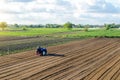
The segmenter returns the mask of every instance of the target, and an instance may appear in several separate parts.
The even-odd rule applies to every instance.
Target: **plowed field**
[[[97,38],[93,39],[89,39],[85,40],[77,41],[72,42],[56,46],[49,47],[47,48],[49,53],[48,56],[39,56],[35,55],[35,51],[29,51],[21,53],[8,55],[0,57],[0,80],[120,80],[120,38]]]

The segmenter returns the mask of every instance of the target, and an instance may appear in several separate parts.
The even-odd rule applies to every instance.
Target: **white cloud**
[[[106,22],[113,22],[111,21],[118,23],[118,19],[120,11],[119,12],[120,8],[119,6],[120,4],[120,0],[0,0],[0,21],[5,21],[9,23],[21,23],[25,24],[34,23],[42,24],[49,23],[64,23],[68,21],[69,21],[73,22],[77,24],[82,22],[83,24],[87,23],[92,24],[96,24],[93,22],[97,21],[95,22],[99,24],[103,24]],[[111,20],[108,20],[109,19]]]

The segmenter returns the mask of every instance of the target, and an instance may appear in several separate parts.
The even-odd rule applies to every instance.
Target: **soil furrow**
[[[117,63],[110,67],[104,74],[105,75],[101,75],[103,76],[98,80],[110,80],[111,78],[114,74],[115,73],[119,70],[120,66],[120,60],[118,61],[117,62]]]
[[[17,64],[6,68],[2,68],[2,70],[0,70],[1,71],[3,70],[5,72],[6,69],[8,70],[9,69],[13,70],[12,68],[14,68],[15,69],[15,67],[19,68],[22,67],[24,65],[20,66],[21,64]],[[32,65],[32,62],[35,63],[39,62],[39,61],[36,61],[36,62],[33,61],[32,60],[28,62],[23,62],[22,64],[24,64],[27,63],[26,65],[30,65],[31,64]],[[48,57],[46,61],[49,59],[49,60],[54,58],[50,58],[50,59]],[[28,63],[31,62],[30,64],[28,64]],[[42,62],[43,60],[41,60]],[[2,72],[0,72],[1,74]],[[39,58],[38,58],[39,59]],[[44,58],[43,59],[44,59]],[[36,60],[36,59],[35,59]],[[31,61],[32,61],[32,62]],[[18,66],[18,67],[17,67]]]
[[[82,79],[85,80],[90,80],[91,79],[92,80],[93,77],[103,69],[107,66],[111,64],[111,62],[110,61],[113,61],[117,59],[115,58],[114,58],[109,61],[107,61],[107,63],[106,63],[98,68],[97,68],[92,72],[88,75],[87,74],[85,78]]]
[[[11,54],[10,57],[9,56],[8,57],[2,57],[0,59],[3,59],[1,61],[4,61],[2,63],[0,63],[1,64],[0,67],[2,67],[3,68],[5,65],[6,64],[6,66],[12,65],[23,61],[28,59],[36,58],[34,57],[35,51],[30,52],[29,51],[24,53],[21,53],[21,54],[16,54],[15,55],[13,54],[13,56]],[[48,50],[50,53],[58,53],[60,51],[60,52],[66,50],[67,47],[66,47],[66,44],[65,47],[61,47],[61,46],[64,46],[64,44],[63,45],[60,45],[60,48],[57,49],[56,45],[55,47],[54,46],[52,48],[49,49],[48,47]],[[96,39],[90,39],[88,42],[87,41],[80,41],[86,44],[88,44],[90,40],[91,41],[91,40],[95,41]],[[77,45],[78,44],[78,42],[74,42],[72,43],[73,45],[70,44],[68,44],[68,46],[73,46],[73,45]],[[70,47],[68,47],[69,50],[74,47],[72,47],[70,48]],[[57,50],[54,50],[54,49],[57,49]],[[18,57],[18,60],[17,60],[17,57]],[[52,52],[50,51],[53,50]],[[21,60],[20,58],[22,58]],[[10,62],[10,64],[8,64]],[[55,48],[53,49],[53,48]],[[59,47],[59,46],[58,47]],[[16,58],[15,58],[16,57]]]
[[[41,75],[43,73],[42,71]],[[76,61],[77,62],[80,60]],[[53,69],[52,72],[54,71]],[[45,74],[47,74],[46,72]],[[92,53],[92,55],[93,55],[93,54]],[[84,59],[84,58],[83,57],[83,59]],[[82,60],[82,59],[81,58],[81,60]],[[71,61],[71,63],[72,63],[72,62]],[[74,62],[73,61],[73,63],[74,63]],[[55,68],[55,70],[56,70],[56,69]],[[49,70],[48,69],[48,71],[49,71]]]
[[[116,80],[117,76],[118,77],[120,73],[120,67],[119,70],[112,76],[110,80]]]
[[[75,41],[60,45],[57,46],[47,47],[49,54],[57,54],[64,55],[64,57],[58,56],[36,56],[35,54],[35,50],[23,52],[16,54],[14,54],[3,56],[0,57],[0,80],[99,80],[120,80],[120,38],[95,38],[91,39],[83,40],[79,41]]]
[[[117,56],[118,57],[118,59],[117,58],[113,60],[108,61],[110,62],[109,65],[108,64],[105,66],[104,65],[98,69],[97,69],[98,71],[96,72],[96,74],[94,74],[89,80],[94,80],[94,79],[96,80],[99,79],[99,78],[104,73],[105,70],[107,70],[110,67],[111,67],[112,65],[115,64],[115,62],[117,62],[119,59],[120,56],[119,55]],[[93,73],[95,73],[94,71]],[[118,53],[119,54],[119,53]]]
[[[96,65],[98,62],[96,61],[97,59],[95,60],[96,62],[96,63],[92,61],[90,62],[90,65],[89,65],[89,63],[86,65],[85,66],[83,65],[83,66],[80,65],[80,67],[78,66],[77,70],[76,68],[70,72],[69,72],[66,74],[66,77],[64,77],[65,79],[69,79],[71,76],[74,76],[75,74],[78,74],[75,76],[76,78],[78,76],[81,75],[81,78],[84,77],[84,74],[83,73],[85,73],[86,76],[86,73],[85,72],[88,69],[89,70],[90,67],[90,70],[93,70],[91,68],[94,68],[92,67],[92,64],[94,65]],[[98,58],[98,60],[100,63],[101,59],[99,59],[100,57]],[[104,59],[101,60],[104,61]],[[70,73],[72,73],[71,75]],[[104,56],[104,55],[103,55]],[[94,59],[94,58],[93,58]],[[89,62],[89,61],[88,61]],[[87,62],[86,63],[87,63]],[[91,62],[92,62],[92,63]],[[90,66],[91,66],[91,67]],[[85,71],[84,70],[85,70]],[[89,72],[90,72],[90,71]],[[83,75],[83,76],[82,76]]]

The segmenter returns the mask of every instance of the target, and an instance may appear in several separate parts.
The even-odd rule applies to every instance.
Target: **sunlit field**
[[[88,37],[120,37],[120,30],[118,29],[105,30],[101,29],[96,29],[98,30],[90,30],[86,32],[84,31],[77,32],[76,34],[69,34],[63,36],[65,37],[74,38],[81,37],[85,37],[83,38]]]
[[[0,31],[0,50],[1,48],[0,55],[2,55],[9,54],[23,51],[28,50],[34,49],[39,45],[46,46],[60,44],[66,42],[68,42],[74,40],[79,40],[87,38],[91,38],[102,37],[116,38],[120,37],[120,29],[112,29],[106,30],[102,28],[96,29],[89,28],[88,31],[85,31],[84,28],[74,28],[70,30],[69,29],[61,28],[27,28],[24,30],[21,28],[15,28],[11,29],[5,29],[4,31]]]
[[[18,29],[8,29],[5,31],[0,31],[0,36],[34,36],[43,35],[55,33],[62,32],[69,32],[69,30],[68,29],[60,28],[26,28],[26,30]]]
[[[8,29],[4,31],[0,31],[0,36],[19,36],[17,37],[21,36],[25,37],[24,36],[26,37],[33,36],[39,36],[53,34],[55,35],[55,33],[59,33],[55,36],[61,36],[65,38],[72,38],[76,37],[74,38],[79,37],[77,38],[82,37],[105,37],[103,36],[108,37],[106,36],[111,37],[120,37],[120,29],[112,29],[108,30],[100,29],[91,29],[93,28],[89,29],[87,30],[89,31],[84,31],[84,29],[80,28],[74,28],[70,30],[63,28],[26,28],[25,30],[19,29]],[[58,34],[61,33],[64,32],[63,34]]]

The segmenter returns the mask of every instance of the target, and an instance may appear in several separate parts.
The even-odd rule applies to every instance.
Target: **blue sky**
[[[68,21],[69,21],[75,24],[99,24],[110,23],[114,23],[119,24],[120,22],[120,0],[0,0],[0,22],[3,21],[4,21],[10,24],[18,23],[19,24],[45,24],[50,23],[54,24],[54,23],[58,24],[62,24]]]

